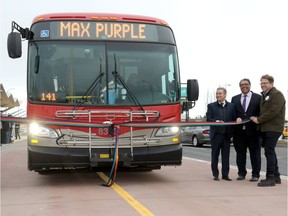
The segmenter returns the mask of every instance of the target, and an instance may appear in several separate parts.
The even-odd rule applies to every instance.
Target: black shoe
[[[248,181],[253,182],[259,181],[257,180],[260,178],[257,177],[253,177]]]
[[[214,176],[213,180],[218,181],[220,180],[219,177]]]
[[[237,178],[237,180],[244,180],[245,178],[245,176],[239,175]]]
[[[261,187],[264,187],[275,186],[275,182],[274,178],[267,178],[267,179],[260,181],[257,185]]]
[[[275,176],[275,183],[277,184],[281,184],[281,180],[280,176]],[[265,178],[264,180],[260,180],[260,182],[262,182],[266,180]]]
[[[223,176],[222,179],[228,181],[232,181],[232,179],[231,179],[227,176]]]
[[[277,184],[281,184],[281,180],[280,176],[275,176],[275,183]]]

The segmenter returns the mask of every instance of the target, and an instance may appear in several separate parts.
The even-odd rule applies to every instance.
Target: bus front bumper
[[[31,145],[28,145],[28,169],[38,171],[38,170],[61,169],[74,168],[72,169],[83,168],[105,168],[112,166],[114,158],[115,149],[105,148],[91,148],[91,157],[88,148],[78,148],[56,147],[47,147]],[[131,153],[131,148],[118,148],[118,167],[132,168],[143,167],[155,167],[159,168],[164,165],[181,165],[182,161],[182,144],[174,144],[172,145],[145,147],[141,147],[133,148],[133,156]]]

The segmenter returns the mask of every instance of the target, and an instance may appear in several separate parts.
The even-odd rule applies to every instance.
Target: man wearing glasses
[[[274,78],[267,74],[262,76],[260,80],[261,82],[262,96],[260,106],[260,113],[259,117],[253,116],[250,118],[254,123],[258,124],[262,141],[262,145],[264,148],[267,165],[266,166],[266,179],[260,181],[257,185],[261,187],[274,186],[281,183],[277,157],[275,150],[276,145],[278,140],[282,133],[284,128],[285,116],[285,106],[286,102],[283,94],[278,90],[274,87]]]
[[[257,130],[257,126],[254,122],[250,121],[245,124],[235,125],[233,133],[233,142],[236,153],[236,161],[238,169],[238,175],[237,180],[244,180],[247,173],[246,166],[246,161],[247,149],[249,149],[250,159],[252,167],[252,178],[249,180],[252,182],[258,181],[260,176],[261,164],[261,149],[259,133]],[[235,106],[237,119],[237,122],[240,122],[244,120],[249,120],[251,116],[259,116],[260,110],[260,106],[261,96],[251,91],[251,83],[249,79],[246,78],[241,80],[239,84],[241,93],[233,97],[231,101]]]

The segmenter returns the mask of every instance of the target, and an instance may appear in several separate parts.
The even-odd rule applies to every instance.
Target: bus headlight
[[[29,132],[32,136],[33,135],[40,137],[53,138],[57,138],[58,136],[58,135],[55,130],[52,129],[48,127],[46,127],[37,123],[31,123],[29,126]]]
[[[179,127],[166,127],[162,128],[158,129],[158,130],[155,136],[159,137],[170,136],[174,136],[178,134],[179,132]]]

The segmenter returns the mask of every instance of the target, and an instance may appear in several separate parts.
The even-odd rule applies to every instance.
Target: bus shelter
[[[12,94],[10,95],[8,95],[4,88],[3,84],[1,82],[0,87],[0,91],[1,95],[0,102],[1,112],[4,113],[9,110],[16,107],[20,106],[18,99],[15,100]]]
[[[1,82],[0,87],[0,91],[1,95],[0,99],[1,117],[8,114],[5,113],[9,110],[20,106],[19,102],[16,98],[16,101],[11,93],[11,95],[8,95],[4,88],[3,84]],[[1,120],[1,144],[5,144],[13,142],[12,141],[12,123],[10,122],[2,122]]]

